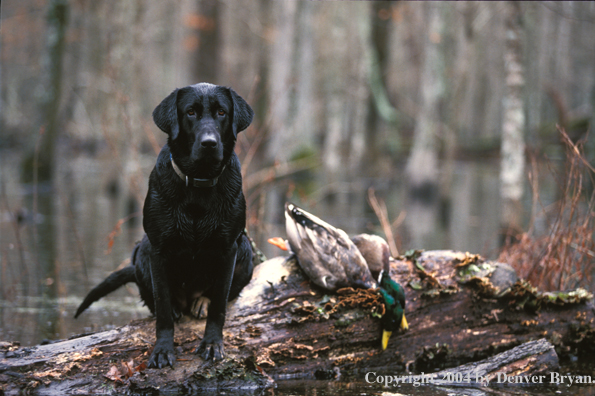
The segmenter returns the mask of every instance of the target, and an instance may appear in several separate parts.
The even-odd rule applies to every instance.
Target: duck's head
[[[401,285],[391,279],[387,271],[382,270],[380,274],[378,282],[379,284],[379,292],[381,295],[385,304],[385,313],[382,318],[382,326],[383,330],[382,343],[383,350],[387,348],[388,341],[393,332],[400,328],[406,330],[408,329],[408,323],[405,316],[405,305],[406,303],[404,290]]]

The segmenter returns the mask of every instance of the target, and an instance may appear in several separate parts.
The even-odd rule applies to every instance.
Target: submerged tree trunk
[[[505,237],[517,234],[522,228],[522,213],[521,200],[523,193],[523,185],[525,174],[525,147],[524,138],[525,120],[523,96],[524,72],[522,61],[521,35],[522,31],[521,20],[522,16],[520,2],[508,1],[506,5],[506,47],[504,55],[505,59],[506,81],[506,93],[504,99],[504,106],[502,130],[501,159],[501,170],[500,174],[501,186],[502,211],[501,215],[502,227],[501,235]]]

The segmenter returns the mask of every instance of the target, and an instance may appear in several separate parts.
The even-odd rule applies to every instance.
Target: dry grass
[[[537,187],[536,166],[534,165],[529,177],[531,181],[534,198],[533,202],[534,206],[532,224],[527,232],[517,237],[515,241],[504,246],[499,257],[499,261],[507,262],[516,268],[520,277],[527,279],[535,286],[545,290],[567,290],[581,286],[593,291],[595,268],[595,243],[594,238],[595,222],[595,168],[584,158],[584,141],[573,143],[562,129],[559,129],[565,146],[566,158],[563,171],[559,174],[551,167],[551,171],[557,182],[559,190],[558,199],[555,203],[546,207],[540,201]],[[543,216],[547,225],[547,234],[537,236],[532,226],[537,216]]]

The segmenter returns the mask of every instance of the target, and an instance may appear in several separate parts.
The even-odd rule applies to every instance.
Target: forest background
[[[267,256],[280,254],[265,242],[271,236],[284,236],[283,203],[289,200],[352,234],[368,231],[388,237],[395,255],[409,249],[447,249],[466,250],[512,263],[523,276],[548,290],[582,286],[593,290],[595,256],[593,242],[593,164],[595,140],[588,132],[595,119],[595,2],[446,2],[210,0],[112,1],[80,0],[6,0],[1,3],[0,226],[0,338],[29,344],[95,329],[119,325],[146,314],[133,287],[114,294],[80,321],[71,320],[73,309],[92,286],[127,261],[135,241],[142,235],[141,211],[150,171],[166,136],[153,125],[151,111],[174,88],[205,81],[233,87],[256,110],[253,124],[239,136],[237,151],[243,164],[244,188],[248,203],[248,230]]]

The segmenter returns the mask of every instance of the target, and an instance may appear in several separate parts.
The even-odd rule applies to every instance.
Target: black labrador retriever
[[[246,220],[246,205],[243,193],[240,163],[234,150],[237,134],[249,126],[254,114],[250,106],[231,88],[202,83],[175,90],[156,107],[153,113],[154,123],[169,136],[167,143],[162,149],[149,179],[149,187],[143,210],[143,224],[146,234],[134,250],[131,265],[112,274],[89,293],[77,310],[75,318],[95,301],[128,282],[136,282],[142,299],[156,317],[156,343],[147,366],[161,368],[169,365],[173,367],[175,359],[173,337],[175,320],[191,312],[192,304],[200,297],[208,297],[210,301],[205,332],[197,351],[205,359],[220,360],[223,356],[223,328],[228,300],[234,299],[251,279],[253,269],[251,244],[244,232]]]

